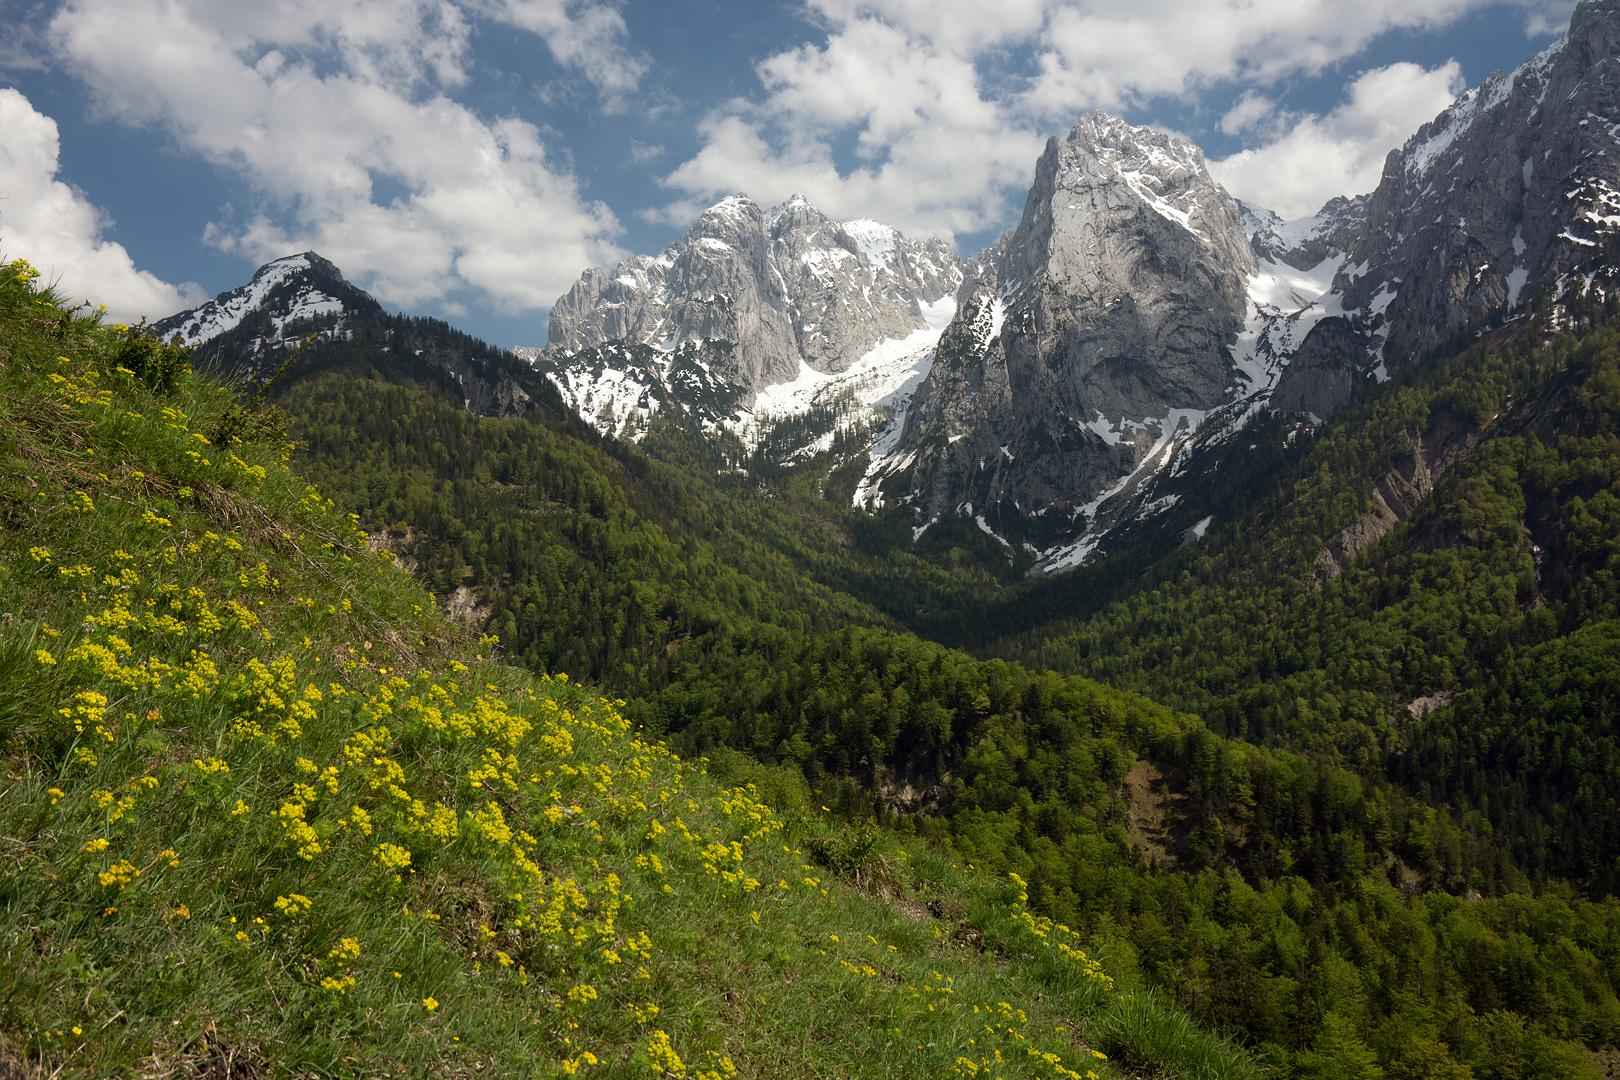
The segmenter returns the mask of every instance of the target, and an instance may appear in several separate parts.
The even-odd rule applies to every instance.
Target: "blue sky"
[[[1230,191],[1294,217],[1311,212],[1329,196],[1371,190],[1384,156],[1465,87],[1528,58],[1564,29],[1572,6],[1564,0],[1251,0],[1222,4],[1183,0],[814,0],[801,3],[611,3],[600,0],[0,0],[0,256],[30,258],[74,294],[107,303],[115,316],[161,315],[243,282],[263,260],[312,247],[392,308],[438,316],[501,345],[542,344],[547,309],[586,266],[663,248],[715,199],[739,189],[768,204],[798,191],[834,217],[877,217],[913,235],[943,235],[971,255],[1016,222],[1041,144],[1092,107],[1179,132],[1195,140]]]

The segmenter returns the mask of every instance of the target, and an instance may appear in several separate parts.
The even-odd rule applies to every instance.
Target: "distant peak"
[[[1099,161],[1116,168],[1139,169],[1157,174],[1186,170],[1200,174],[1207,172],[1202,149],[1185,137],[1156,127],[1133,125],[1106,112],[1094,111],[1080,116],[1064,141],[1068,146],[1090,150]]]
[[[270,261],[260,266],[255,274],[255,278],[268,273],[284,273],[310,267],[313,251],[281,257]],[[313,257],[319,260],[319,255]]]
[[[311,250],[284,256],[270,261],[257,269],[253,281],[265,276],[284,277],[289,274],[304,270],[314,270],[339,280],[345,280],[341,271],[334,263]]]

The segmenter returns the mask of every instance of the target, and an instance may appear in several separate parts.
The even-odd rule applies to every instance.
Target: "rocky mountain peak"
[[[1250,238],[1250,246],[1257,260],[1286,265],[1298,270],[1312,270],[1327,260],[1345,256],[1365,229],[1369,194],[1352,197],[1333,197],[1315,215],[1287,222],[1270,210],[1240,200],[1244,228]]]
[[[769,212],[772,239],[779,239],[795,231],[818,228],[828,223],[829,219],[811,204],[803,195],[793,194],[787,201]]]
[[[590,269],[551,310],[548,350],[568,352],[618,341],[634,341],[668,353],[684,342],[724,342],[732,346],[733,369],[724,374],[752,393],[799,376],[802,366],[822,373],[843,371],[879,343],[928,328],[931,315],[961,282],[961,259],[943,241],[911,241],[893,228],[873,221],[834,221],[797,194],[781,205],[767,210],[740,192],[703,211],[687,233],[657,257],[639,256],[622,263],[610,273]]]
[[[1081,118],[1065,137],[1048,140],[1018,226],[980,259],[981,272],[961,288],[956,319],[943,337],[933,369],[916,396],[892,453],[876,461],[861,492],[869,502],[910,505],[920,527],[949,511],[968,512],[995,534],[1040,546],[1088,527],[1104,499],[1190,434],[1198,419],[1248,387],[1233,358],[1249,310],[1247,283],[1257,270],[1239,205],[1209,175],[1200,149],[1184,139],[1094,112]]]
[[[632,414],[648,415],[664,401],[681,399],[671,380],[697,380],[704,400],[749,412],[766,389],[845,373],[902,342],[911,353],[928,347],[951,314],[964,263],[944,241],[913,241],[892,227],[870,220],[837,221],[798,195],[767,209],[740,192],[705,210],[686,233],[657,256],[637,255],[610,271],[588,270],[551,311],[548,348],[536,355],[536,364],[551,372],[562,394],[603,429],[623,433]],[[708,418],[718,423],[738,419],[729,412]]]
[[[1582,0],[1573,12],[1569,33],[1512,72],[1497,72],[1465,94],[1388,156],[1378,188],[1365,199],[1366,218],[1323,303],[1334,310],[1303,343],[1278,385],[1273,404],[1325,416],[1351,398],[1357,386],[1415,362],[1460,331],[1512,316],[1541,289],[1556,294],[1572,276],[1592,274],[1620,215],[1620,0]]]
[[[1149,127],[1135,127],[1106,113],[1093,112],[1079,118],[1065,138],[1051,137],[1039,162],[1022,218],[997,259],[996,272],[1004,283],[1021,286],[1047,270],[1053,257],[1100,267],[1107,259],[1088,259],[1084,253],[1099,223],[1114,231],[1123,225],[1143,239],[1168,240],[1178,245],[1212,246],[1225,256],[1224,241],[1243,229],[1237,204],[1209,175],[1201,149],[1187,140]],[[1232,275],[1253,274],[1253,260],[1237,253]],[[1139,224],[1126,224],[1148,214]]]
[[[352,374],[433,388],[477,415],[516,417],[539,405],[561,415],[566,406],[530,364],[433,319],[389,314],[368,294],[347,281],[337,265],[309,250],[263,264],[246,284],[153,325],[154,333],[196,348],[195,361],[240,377],[263,379],[279,373],[278,387],[284,389],[323,371],[342,369]]]

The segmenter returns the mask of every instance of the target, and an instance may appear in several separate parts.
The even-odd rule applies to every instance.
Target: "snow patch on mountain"
[[[742,411],[730,426],[750,448],[756,446],[765,422],[805,414],[818,407],[830,407],[845,399],[862,407],[838,425],[845,428],[880,411],[893,415],[885,429],[903,422],[903,413],[917,387],[928,374],[942,329],[920,329],[904,338],[881,341],[845,371],[835,374],[818,372],[804,364],[797,379],[768,387],[757,395],[753,409]]]
[[[178,322],[164,326],[163,337],[170,338],[177,334],[184,346],[199,346],[235,328],[250,314],[264,306],[269,295],[289,280],[311,269],[311,262],[305,253],[277,259],[261,267],[249,284],[227,292],[180,316]],[[272,319],[278,333],[287,323],[323,314],[340,313],[345,309],[342,301],[328,295],[312,284],[305,282]]]
[[[1240,381],[1231,388],[1235,396],[1270,395],[1287,364],[1311,329],[1323,318],[1336,312],[1336,306],[1329,294],[1334,277],[1345,262],[1343,253],[1325,257],[1315,266],[1303,271],[1284,263],[1260,260],[1257,273],[1249,282],[1250,314],[1233,350],[1233,366]]]
[[[900,236],[897,230],[890,226],[868,219],[860,219],[843,223],[843,229],[855,243],[869,264],[888,266],[896,252]]]
[[[1143,492],[1155,477],[1169,469],[1182,449],[1192,443],[1209,413],[1202,410],[1172,410],[1156,424],[1154,442],[1133,470],[1110,485],[1074,513],[1074,521],[1085,521],[1089,526],[1078,539],[1035,552],[1036,561],[1030,572],[1031,576],[1049,576],[1082,566],[1099,550],[1112,528],[1127,517],[1139,520],[1170,509],[1180,498],[1174,495],[1165,496],[1150,504],[1136,504],[1130,496]]]
[[[658,392],[664,374],[639,365],[627,351],[603,350],[604,354],[599,365],[592,367],[565,367],[545,372],[545,376],[557,388],[565,403],[584,420],[601,433],[621,437],[644,428],[661,404]]]

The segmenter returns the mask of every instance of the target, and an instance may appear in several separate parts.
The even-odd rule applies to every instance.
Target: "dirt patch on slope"
[[[1137,760],[1126,774],[1124,787],[1130,806],[1130,823],[1127,830],[1132,847],[1148,862],[1167,869],[1176,869],[1178,862],[1175,852],[1187,829],[1189,817],[1184,775],[1177,769],[1164,770],[1148,760]]]

